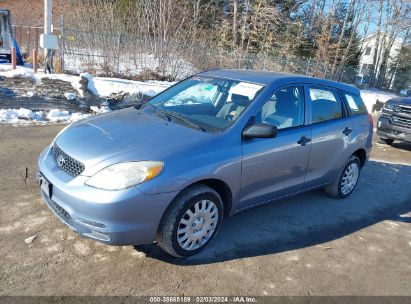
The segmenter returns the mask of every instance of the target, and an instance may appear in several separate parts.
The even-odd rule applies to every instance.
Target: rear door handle
[[[343,132],[347,137],[352,131],[352,129],[348,127],[346,127],[343,131]]]
[[[311,141],[311,139],[304,136],[303,136],[297,143],[301,145],[302,146],[304,146]]]

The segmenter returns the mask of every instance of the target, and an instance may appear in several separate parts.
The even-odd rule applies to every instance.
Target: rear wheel
[[[195,254],[199,252],[207,246],[217,233],[222,221],[223,215],[223,203],[218,193],[209,187],[201,184],[197,184],[187,189],[176,198],[167,210],[162,219],[157,235],[156,239],[160,247],[169,254],[175,257],[187,257]]]
[[[339,176],[334,183],[328,185],[324,188],[326,193],[333,197],[338,198],[345,198],[349,196],[354,190],[358,182],[359,177],[361,168],[361,163],[358,157],[353,155],[349,159],[345,165]]]
[[[395,140],[391,139],[379,137],[378,140],[379,143],[388,145],[392,145],[394,141]]]

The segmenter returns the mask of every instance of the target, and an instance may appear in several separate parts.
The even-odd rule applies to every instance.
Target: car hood
[[[411,106],[411,97],[401,97],[397,98],[394,98],[387,101],[388,102],[391,104],[398,105]]]
[[[186,126],[164,120],[155,114],[149,114],[134,108],[127,108],[74,123],[57,136],[55,143],[68,155],[84,164],[86,168],[84,175],[93,174],[87,169],[100,163],[101,168],[114,163],[125,161],[156,160],[162,161],[169,155],[197,144],[213,135]]]

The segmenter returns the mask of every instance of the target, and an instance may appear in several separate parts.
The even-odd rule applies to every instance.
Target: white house
[[[377,61],[376,61],[378,65],[377,70],[377,75],[380,68],[380,59],[381,53],[378,48],[377,43],[377,39],[376,34],[372,34],[363,39],[362,43],[361,56],[359,67],[360,67],[358,75],[358,82],[364,84],[368,82],[371,72],[374,68],[373,65],[374,55],[377,51]],[[401,49],[403,38],[397,38],[394,42],[389,55],[388,61],[388,65],[392,64]],[[380,42],[380,45],[383,44],[383,35]],[[386,43],[388,43],[388,37],[386,37]]]

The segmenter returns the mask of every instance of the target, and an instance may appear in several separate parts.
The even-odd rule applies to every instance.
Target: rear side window
[[[364,104],[360,96],[358,95],[346,93],[344,93],[344,96],[346,100],[348,107],[350,111],[350,114],[355,115],[365,114],[367,113],[367,109]]]
[[[309,92],[312,103],[312,121],[313,123],[325,121],[339,118],[343,117],[342,106],[341,101],[335,91],[323,88],[310,87]]]

